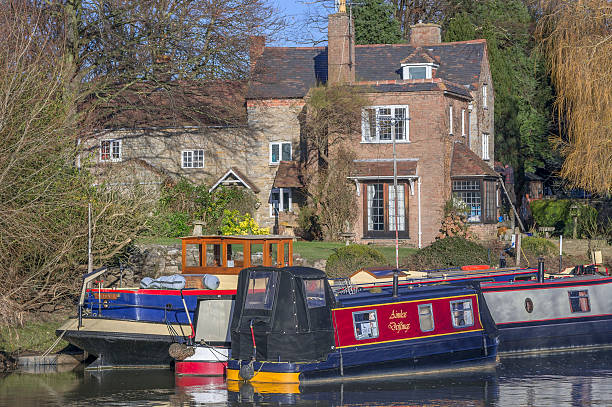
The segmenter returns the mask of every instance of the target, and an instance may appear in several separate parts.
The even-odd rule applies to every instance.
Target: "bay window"
[[[452,190],[453,194],[464,202],[469,208],[467,215],[469,223],[493,223],[496,219],[496,211],[497,207],[496,202],[497,196],[496,181],[491,180],[473,179],[454,179],[452,185]]]
[[[408,106],[398,106],[376,106],[364,108],[362,112],[362,142],[379,143],[388,143],[392,142],[394,137],[397,142],[409,142],[409,110]]]

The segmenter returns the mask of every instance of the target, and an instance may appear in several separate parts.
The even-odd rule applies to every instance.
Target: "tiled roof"
[[[490,166],[464,144],[456,142],[453,147],[453,152],[451,164],[451,177],[472,176],[484,176],[499,177],[499,174],[494,171]]]
[[[246,110],[244,106],[244,96],[246,92],[246,83],[239,81],[216,81],[202,82],[173,81],[163,86],[151,83],[139,83],[117,93],[107,102],[96,107],[88,119],[94,127],[115,128],[164,127],[187,126],[221,126],[246,124]]]
[[[273,184],[273,188],[300,188],[304,187],[300,167],[298,162],[294,161],[281,161],[278,167]]]
[[[412,53],[407,57],[400,62],[403,64],[430,63],[436,63],[433,57],[426,51],[421,47],[416,47]]]
[[[284,48],[266,47],[257,62],[247,97],[252,99],[267,98],[302,98],[312,86],[327,81],[327,47],[301,48]],[[454,84],[458,87],[467,87],[473,90],[481,74],[481,64],[486,44],[484,40],[435,44],[423,47],[424,52],[433,58],[439,66],[435,77]],[[396,81],[402,80],[401,62],[413,54],[417,48],[409,44],[393,44],[391,45],[359,45],[355,47],[356,77],[357,82]]]
[[[393,160],[377,160],[354,160],[351,170],[351,178],[361,179],[366,178],[374,178],[378,177],[383,178],[388,178],[393,177]],[[397,177],[405,177],[416,176],[417,161],[413,160],[397,160]]]
[[[450,92],[468,99],[472,99],[470,92],[465,87],[437,78],[432,80],[430,79],[406,81],[390,81],[368,82],[358,82],[359,85],[367,86],[368,92],[380,93],[393,92],[408,92],[431,91],[443,91]]]

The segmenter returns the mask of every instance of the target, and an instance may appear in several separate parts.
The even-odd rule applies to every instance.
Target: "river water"
[[[438,373],[381,380],[296,386],[255,387],[248,385],[227,384],[219,378],[186,377],[176,378],[171,370],[122,370],[89,372],[80,369],[59,373],[14,373],[0,377],[0,406],[194,406],[261,405],[376,406],[406,405],[418,406],[612,406],[612,350],[550,354],[542,356],[502,358],[496,366],[482,366],[470,371]]]

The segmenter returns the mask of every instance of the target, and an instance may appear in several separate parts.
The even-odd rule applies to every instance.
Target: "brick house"
[[[136,182],[157,187],[168,177],[181,176],[198,183],[205,182],[214,188],[221,184],[242,186],[254,192],[261,203],[254,217],[261,226],[271,227],[279,220],[282,233],[290,232],[300,207],[306,203],[299,168],[305,157],[300,122],[309,90],[318,84],[346,83],[367,87],[370,104],[363,110],[362,131],[349,142],[356,156],[350,177],[355,186],[354,203],[359,217],[350,230],[360,242],[388,240],[395,236],[392,141],[396,140],[398,191],[398,234],[404,245],[421,247],[433,241],[439,229],[445,203],[454,193],[470,205],[472,229],[481,235],[494,234],[498,202],[497,174],[493,170],[494,143],[493,124],[494,95],[485,40],[442,43],[439,25],[420,23],[411,27],[411,42],[407,44],[356,46],[348,13],[340,12],[329,16],[329,47],[266,47],[264,37],[251,37],[251,79],[248,85],[236,82],[220,82],[183,86],[178,94],[168,95],[154,88],[139,93],[149,100],[129,99],[117,104],[127,107],[101,119],[104,128],[83,142],[86,157],[94,161],[96,174],[107,182]],[[159,111],[140,108],[140,104],[159,107]]]
[[[265,47],[261,39],[254,40],[251,52],[256,61],[246,99],[249,124],[257,127],[258,139],[270,144],[270,155],[282,151],[272,197],[279,199],[282,210],[297,211],[291,197],[296,195],[298,180],[287,175],[282,162],[287,158],[299,160],[300,128],[296,124],[309,89],[321,83],[346,83],[358,86],[367,85],[367,97],[372,103],[363,110],[362,131],[349,141],[356,156],[350,178],[355,184],[355,207],[360,215],[352,228],[358,241],[365,242],[392,239],[395,235],[392,142],[394,137],[397,151],[398,205],[398,235],[405,245],[420,247],[433,241],[439,230],[444,204],[454,194],[470,205],[472,229],[481,235],[493,234],[497,217],[498,195],[497,175],[493,169],[494,144],[493,123],[494,95],[485,40],[442,43],[439,25],[420,23],[411,27],[411,42],[407,44],[355,46],[352,24],[347,13],[340,12],[329,16],[328,47]]]

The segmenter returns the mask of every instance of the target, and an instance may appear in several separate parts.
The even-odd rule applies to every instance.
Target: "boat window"
[[[185,252],[186,256],[185,261],[185,267],[201,267],[202,245],[200,244],[185,244]]]
[[[250,250],[251,258],[251,266],[263,265],[263,244],[251,244]]]
[[[304,280],[303,283],[307,301],[308,308],[315,308],[325,306],[325,288],[323,279],[318,279],[316,280]]]
[[[572,313],[581,312],[590,312],[590,304],[589,299],[588,290],[579,290],[575,291],[568,291],[569,296],[570,308]]]
[[[240,267],[240,268],[244,267],[244,244],[229,244],[225,247],[227,247],[227,267]]]
[[[432,304],[423,304],[418,306],[420,328],[422,332],[434,331],[434,324],[432,308]]]
[[[451,310],[453,326],[456,328],[462,328],[470,326],[474,324],[473,312],[471,299],[462,299],[464,300],[451,301]]]
[[[218,267],[222,266],[221,253],[221,244],[206,244],[206,267]]]
[[[248,289],[245,301],[245,308],[250,309],[256,309],[271,310],[277,286],[278,275],[276,272],[268,271],[252,271],[249,276]]]
[[[369,310],[365,311],[361,311],[353,312],[354,327],[355,339],[360,340],[374,338],[378,337],[379,333],[378,331],[377,316],[376,310]]]
[[[270,242],[269,247],[270,266],[275,267],[277,266],[278,262],[278,243],[271,243]]]
[[[283,249],[284,257],[284,264],[285,266],[289,266],[290,264],[289,258],[290,254],[289,249],[289,243],[284,243],[284,251]]]

